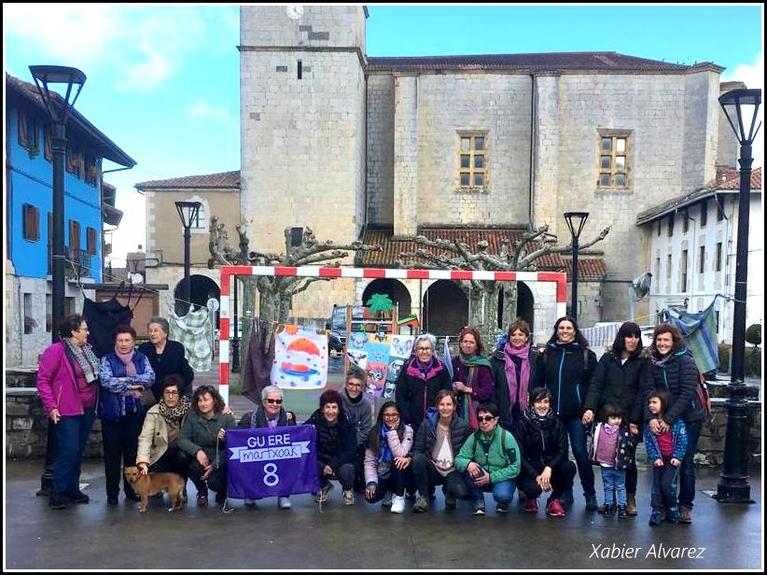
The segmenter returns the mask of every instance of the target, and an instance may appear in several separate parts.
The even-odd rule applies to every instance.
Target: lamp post
[[[589,212],[565,212],[564,216],[572,238],[572,247],[573,251],[572,264],[572,294],[571,315],[576,321],[578,320],[577,299],[578,273],[578,255],[579,245],[578,241],[581,232],[589,215]]]
[[[233,314],[234,324],[234,335],[232,339],[232,350],[231,373],[240,373],[240,361],[239,354],[240,348],[239,327],[238,304],[238,279],[237,275],[234,275],[234,290],[233,294],[234,298]]]
[[[749,431],[747,417],[748,401],[748,389],[744,382],[747,282],[748,244],[752,155],[752,144],[761,124],[755,128],[758,109],[761,102],[761,89],[737,89],[720,95],[719,102],[740,144],[739,160],[740,172],[736,266],[731,379],[728,387],[729,397],[726,403],[727,415],[724,461],[724,469],[720,476],[715,497],[719,502],[742,503],[751,503],[748,467],[748,455]],[[749,116],[744,123],[744,111]]]
[[[52,344],[59,340],[57,327],[63,319],[65,298],[65,276],[64,223],[65,209],[64,176],[67,141],[66,136],[66,123],[86,79],[85,73],[74,67],[37,65],[29,67],[37,89],[48,113],[51,122],[52,150],[52,259],[51,264],[52,286]],[[37,495],[48,496],[52,493],[53,469],[53,455],[55,451],[55,437],[52,424],[48,426],[45,469],[41,477],[41,487]],[[49,84],[59,84],[66,85],[66,95],[63,97],[50,90]]]
[[[188,310],[191,306],[190,262],[190,241],[191,237],[190,230],[192,223],[197,221],[201,202],[176,201],[175,204],[183,225],[184,231],[184,283],[183,298]]]

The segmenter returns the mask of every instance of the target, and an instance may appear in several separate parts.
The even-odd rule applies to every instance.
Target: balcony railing
[[[75,249],[71,247],[65,247],[65,277],[94,277],[94,254],[89,254],[86,250]],[[52,251],[49,245],[48,256],[48,275],[52,274]]]

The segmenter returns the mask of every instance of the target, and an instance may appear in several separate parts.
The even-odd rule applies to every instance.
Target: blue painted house
[[[6,291],[6,309],[9,313],[6,325],[6,356],[8,365],[35,365],[38,355],[51,340],[51,304],[52,202],[52,154],[47,112],[35,85],[6,74],[6,204],[5,208],[6,250]],[[118,225],[122,214],[114,206],[114,188],[102,181],[102,166],[105,160],[130,169],[137,163],[74,108],[67,123],[67,151],[64,182],[65,191],[64,238],[66,254],[66,313],[79,312],[89,284],[102,281],[104,224]]]

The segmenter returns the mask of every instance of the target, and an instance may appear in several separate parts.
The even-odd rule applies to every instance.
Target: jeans
[[[445,493],[457,499],[465,499],[469,497],[469,490],[461,473],[457,471],[453,471],[446,476],[442,476],[436,469],[433,463],[428,456],[422,453],[414,453],[411,465],[413,472],[412,472],[419,495],[424,497],[428,497],[434,486],[441,484],[445,486]]]
[[[53,494],[58,496],[73,495],[79,493],[79,480],[81,472],[81,462],[87,441],[95,416],[95,409],[84,409],[84,414],[77,416],[62,416],[58,423],[54,424],[49,421],[49,425],[53,426],[56,445],[55,457],[53,467]]]
[[[399,496],[404,496],[405,486],[405,477],[407,470],[396,469],[393,464],[389,475],[384,478],[379,478],[375,491],[372,497],[365,499],[370,503],[375,503],[383,499],[388,490],[394,495]]]
[[[102,429],[107,497],[118,497],[123,466],[135,466],[137,457],[138,439],[142,426],[143,415],[134,412],[130,412],[115,421],[102,420]],[[126,496],[133,497],[135,493],[129,482],[123,478],[123,488]]]
[[[549,499],[561,499],[562,493],[566,491],[571,491],[573,486],[573,481],[576,474],[576,466],[571,460],[566,460],[557,466],[552,468],[551,483],[551,494]],[[528,476],[524,469],[517,479],[520,489],[528,499],[536,499],[542,493],[542,489],[538,485],[534,477]],[[543,471],[542,467],[538,470],[538,474]]]
[[[354,464],[348,463],[342,465],[337,469],[333,470],[334,474],[341,484],[343,491],[353,490],[355,475],[355,469]],[[326,464],[326,463],[318,461],[318,476],[320,479],[320,486],[323,487],[327,485],[330,481],[329,476],[324,475],[323,470]]]
[[[687,432],[687,449],[681,465],[679,469],[680,478],[679,485],[679,504],[689,508],[693,508],[693,502],[695,495],[695,473],[694,458],[703,422],[701,420],[685,424]]]
[[[585,428],[581,421],[581,417],[566,417],[564,416],[560,418],[566,429],[569,437],[571,449],[577,465],[578,473],[583,490],[585,496],[592,496],[596,494],[595,487],[595,480],[592,466],[589,461],[587,452]]]
[[[626,506],[626,471],[613,468],[601,467],[601,471],[604,490],[604,499],[605,505],[611,505],[615,503],[617,498],[617,504],[622,507]]]
[[[494,500],[499,504],[507,505],[511,503],[516,487],[516,481],[513,479],[503,481],[485,486],[484,488],[476,486],[467,471],[464,475],[466,484],[469,490],[471,499],[475,502],[480,502],[484,503],[484,492],[492,492]]]
[[[653,477],[651,503],[653,510],[659,511],[664,507],[674,510],[677,506],[677,479],[679,475],[679,467],[673,466],[669,461],[664,461],[663,467],[653,467]]]

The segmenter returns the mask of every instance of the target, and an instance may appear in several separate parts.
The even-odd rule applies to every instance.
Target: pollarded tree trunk
[[[517,316],[518,288],[517,281],[505,282],[503,289],[503,307],[501,325],[501,329],[505,331],[512,322],[516,320]]]

